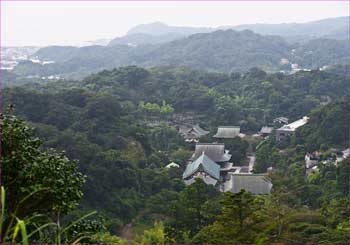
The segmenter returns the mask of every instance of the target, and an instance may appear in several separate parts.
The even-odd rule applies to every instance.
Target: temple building
[[[270,193],[270,192],[272,188],[272,184],[270,180],[267,176],[266,174],[239,174],[233,173],[228,176],[230,177],[228,181],[221,185],[221,191],[223,192],[230,191],[234,193],[240,192],[241,189],[243,189],[250,192],[254,194],[265,194]]]
[[[198,139],[203,136],[207,135],[210,132],[203,129],[197,124],[197,125],[190,126],[186,125],[180,126],[179,131],[180,134],[184,137],[186,142],[198,142]]]
[[[252,192],[254,194],[269,194],[272,187],[272,183],[265,174],[256,174],[246,173],[247,166],[236,166],[230,161],[231,157],[228,150],[225,150],[225,145],[221,143],[197,143],[195,147],[195,151],[189,160],[183,175],[183,179],[186,185],[194,183],[196,178],[201,178],[206,184],[215,186],[219,190],[223,192],[227,191],[238,192],[242,189]]]
[[[217,132],[213,137],[215,138],[222,139],[232,139],[240,135],[240,127],[238,126],[219,126]]]
[[[277,141],[281,141],[287,137],[288,136],[292,136],[298,128],[304,125],[308,122],[309,118],[305,116],[303,118],[289,124],[285,125],[284,125],[276,130],[276,139]]]
[[[183,172],[183,177],[185,184],[192,184],[195,180],[195,178],[200,178],[207,184],[216,185],[216,184],[220,178],[220,165],[211,160],[208,156],[207,157],[203,151],[201,155],[194,161],[188,164],[184,173]]]
[[[221,164],[225,163],[229,161],[231,157],[228,150],[225,150],[225,145],[222,143],[197,143],[195,147],[195,151],[189,161],[193,161],[202,155],[202,153],[203,153],[208,156],[211,160],[221,165]]]

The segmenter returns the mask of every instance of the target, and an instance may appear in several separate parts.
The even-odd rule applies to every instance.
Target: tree
[[[3,183],[6,189],[6,200],[10,200],[10,205],[7,205],[6,213],[11,214],[15,213],[17,217],[23,219],[35,213],[48,214],[64,214],[76,207],[83,194],[81,190],[84,182],[85,178],[77,169],[76,163],[68,159],[64,154],[53,151],[46,152],[40,149],[41,142],[32,135],[32,130],[28,127],[20,119],[6,113],[2,117],[1,123],[2,135],[1,141],[2,155],[2,171]]]
[[[164,227],[162,222],[156,222],[154,225],[154,227],[148,230],[145,230],[143,235],[141,244],[143,245],[152,244],[157,244],[161,245],[165,244],[166,236],[165,237]]]
[[[203,228],[193,239],[194,243],[231,244],[238,243],[256,243],[262,235],[259,225],[262,221],[260,216],[255,215],[262,206],[258,198],[256,198],[251,194],[243,190],[238,193],[232,193],[228,192],[223,194],[221,204],[222,205],[221,212],[214,223]]]
[[[201,179],[196,179],[195,183],[188,186],[181,192],[179,197],[177,201],[172,202],[171,213],[172,220],[166,225],[166,232],[169,237],[173,238],[177,242],[183,243],[186,236],[192,237],[194,235],[205,226],[212,222],[211,218],[212,216],[208,213],[211,209],[215,214],[216,210],[208,203],[217,197],[218,193],[213,186],[209,186],[204,183]]]

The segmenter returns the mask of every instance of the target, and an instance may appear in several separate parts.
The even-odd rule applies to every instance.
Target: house
[[[309,119],[308,117],[304,116],[303,118],[289,124],[285,125],[284,125],[276,130],[276,139],[277,141],[281,141],[286,138],[285,137],[293,135],[298,128],[301,127],[307,123]]]
[[[260,135],[264,137],[269,136],[272,132],[274,128],[273,127],[263,126],[259,132],[259,136]]]
[[[240,135],[240,127],[238,126],[219,126],[217,132],[213,137],[215,138],[222,139],[232,139]]]
[[[180,167],[179,164],[175,163],[176,162],[173,162],[169,163],[169,164],[164,167],[169,169],[170,168],[179,168]]]
[[[223,191],[239,192],[242,188],[255,194],[265,194],[270,192],[272,185],[271,181],[267,177],[266,175],[260,174],[250,174],[248,166],[234,166],[230,160],[231,156],[228,150],[225,150],[225,145],[221,143],[196,143],[195,151],[189,160],[183,175],[183,179],[186,185],[194,183],[196,178],[201,178],[206,184],[215,186],[218,190]]]
[[[186,125],[180,126],[179,131],[179,132],[185,139],[185,141],[190,142],[198,142],[198,139],[203,136],[207,135],[210,132],[203,129],[197,124],[197,125],[190,126]]]
[[[289,119],[285,117],[277,117],[279,118],[275,118],[273,121],[273,123],[284,124],[288,124]]]
[[[319,156],[317,152],[313,153],[306,153],[305,158],[305,165],[307,169],[311,168],[317,165],[318,165],[319,161]]]

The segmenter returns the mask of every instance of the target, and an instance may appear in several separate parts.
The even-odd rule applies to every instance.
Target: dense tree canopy
[[[5,88],[4,103],[14,108],[14,113],[34,127],[33,133],[44,142],[41,146],[37,138],[32,137],[28,128],[16,117],[4,115],[2,122],[3,138],[2,137],[4,183],[10,199],[17,203],[26,195],[33,191],[39,190],[22,211],[21,218],[34,211],[53,214],[59,210],[62,214],[73,209],[82,197],[78,211],[97,210],[105,219],[102,226],[91,221],[76,225],[77,230],[86,225],[96,233],[85,242],[124,242],[110,234],[123,234],[130,230],[138,234],[135,243],[307,243],[346,243],[348,238],[349,194],[348,163],[344,161],[338,164],[322,164],[317,171],[306,178],[304,164],[305,152],[319,150],[328,158],[328,150],[333,147],[343,149],[347,147],[348,137],[344,132],[348,132],[349,78],[344,67],[322,71],[299,72],[291,75],[285,75],[280,73],[270,74],[255,68],[245,73],[222,74],[197,71],[182,67],[157,67],[148,69],[132,66],[97,73],[79,81],[63,80],[41,84],[33,83]],[[271,195],[257,196],[243,191],[237,194],[222,193],[198,180],[192,185],[185,187],[182,178],[183,171],[194,148],[193,144],[186,143],[178,132],[179,125],[198,123],[211,133],[199,140],[213,142],[212,136],[219,125],[239,125],[242,132],[251,137],[225,140],[225,145],[232,155],[231,160],[237,165],[247,164],[247,153],[256,153],[255,172],[266,172],[267,167],[274,167],[271,176],[273,187]],[[310,116],[310,122],[286,142],[276,142],[274,133],[267,139],[252,137],[262,126],[271,125],[274,117],[285,116],[292,121],[306,115]],[[164,168],[171,161],[180,164],[179,168]],[[86,175],[86,184],[82,186],[84,178],[82,174]],[[65,218],[73,219],[70,212]]]

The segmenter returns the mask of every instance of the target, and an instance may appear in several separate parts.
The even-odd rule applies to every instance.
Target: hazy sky
[[[124,35],[129,29],[135,25],[159,21],[172,25],[216,27],[222,25],[232,25],[258,23],[272,23],[303,22],[325,18],[349,15],[349,1],[343,1],[315,2],[317,1],[303,2],[298,1],[290,2],[236,2],[180,2],[102,2],[28,2],[21,2],[1,1],[1,46],[32,45],[36,46],[55,45],[75,45],[81,42],[103,38],[111,38]]]

